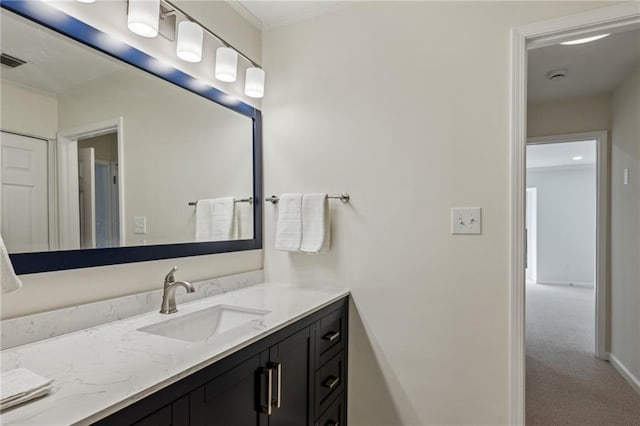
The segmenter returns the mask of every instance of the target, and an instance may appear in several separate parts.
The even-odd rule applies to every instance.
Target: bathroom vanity
[[[124,425],[313,425],[332,426],[346,424],[347,365],[348,355],[348,290],[305,288],[274,284],[258,284],[238,290],[178,305],[178,313],[168,315],[152,312],[4,350],[1,354],[3,369],[25,367],[45,377],[55,379],[52,394],[2,413],[0,419],[4,425],[52,425],[75,424]],[[206,336],[200,331],[207,322],[218,323]],[[188,332],[189,325],[198,330]]]

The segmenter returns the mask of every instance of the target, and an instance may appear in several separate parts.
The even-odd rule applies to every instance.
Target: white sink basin
[[[191,313],[177,318],[171,319],[140,328],[138,331],[149,333],[185,341],[196,342],[203,341],[215,335],[218,335],[251,321],[260,318],[271,311],[225,305],[217,305],[212,307]]]

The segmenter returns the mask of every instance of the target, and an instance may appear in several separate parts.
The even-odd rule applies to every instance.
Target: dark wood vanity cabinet
[[[175,426],[341,426],[346,425],[347,357],[347,341],[348,297],[334,303],[189,376],[96,423],[100,425]]]

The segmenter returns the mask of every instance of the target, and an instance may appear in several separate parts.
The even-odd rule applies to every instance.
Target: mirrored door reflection
[[[107,134],[85,138],[78,140],[78,166],[79,220],[81,248],[95,248],[116,247],[120,245],[119,224],[120,224],[119,209],[118,160],[118,150],[117,131]]]

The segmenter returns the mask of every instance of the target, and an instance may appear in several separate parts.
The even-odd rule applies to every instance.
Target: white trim
[[[229,6],[247,21],[254,27],[262,32],[263,24],[261,20],[244,6],[240,1],[236,0],[224,0],[227,5]]]
[[[59,210],[58,217],[59,241],[58,239],[59,250],[80,249],[79,210],[78,165],[77,156],[78,158],[77,145],[74,140],[69,139],[59,134],[57,142],[57,184],[58,188],[57,195],[58,201],[57,205]]]
[[[510,284],[510,383],[510,408],[509,419],[511,425],[525,425],[525,376],[524,325],[525,302],[524,297],[525,280],[524,273],[524,207],[525,179],[526,114],[526,87],[527,43],[532,48],[556,43],[561,40],[605,29],[610,31],[616,28],[640,25],[640,3],[625,3],[595,10],[512,29],[511,45],[512,55],[511,67],[510,152],[511,165],[510,170],[510,266],[509,270]]]
[[[611,364],[618,372],[631,386],[639,395],[640,393],[640,379],[634,376],[626,367],[616,356],[609,352],[609,361]]]
[[[575,283],[546,281],[547,284],[572,285],[594,287],[595,295],[595,355],[600,359],[606,359],[607,355],[608,313],[608,296],[607,285],[609,273],[608,268],[608,240],[609,230],[608,226],[609,184],[609,165],[608,154],[610,150],[608,138],[608,131],[598,131],[528,138],[527,145],[537,145],[584,141],[596,141],[596,242],[596,253],[594,279],[596,283]]]
[[[547,280],[545,281],[538,281],[534,284],[541,285],[548,285],[569,286],[584,287],[593,288],[594,286],[594,282],[587,282],[565,281],[553,281]]]

